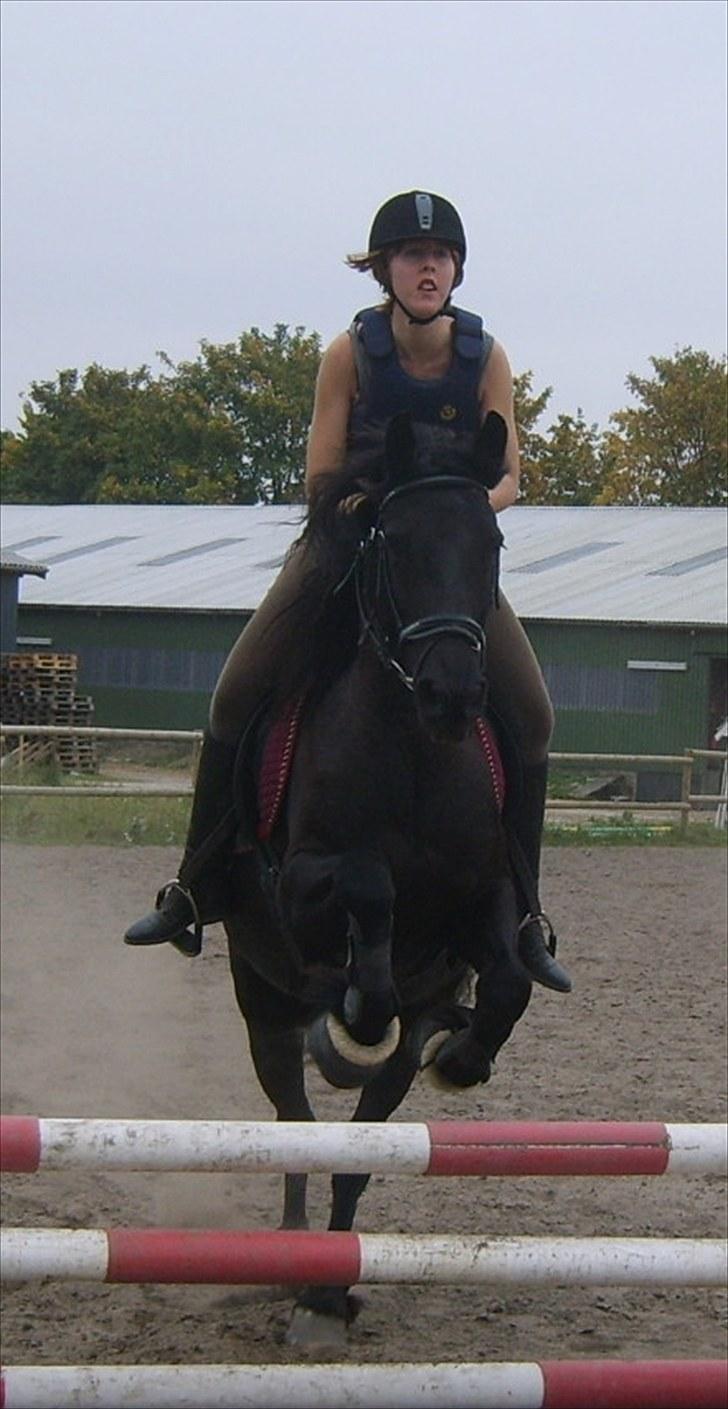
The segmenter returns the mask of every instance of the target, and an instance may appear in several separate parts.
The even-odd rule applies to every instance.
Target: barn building
[[[27,575],[44,578],[48,571],[44,565],[33,563],[14,551],[0,548],[0,651],[5,652],[14,652],[16,648],[18,629],[18,608],[20,584],[22,578]]]
[[[557,713],[554,750],[658,754],[713,746],[715,733],[726,715],[726,523],[722,509],[591,507],[574,508],[515,506],[500,519],[507,543],[502,558],[502,587],[525,624],[546,675]],[[228,649],[269,586],[300,527],[301,508],[293,506],[8,506],[3,506],[3,564],[32,553],[18,608],[18,650],[70,652],[78,655],[79,687],[94,698],[96,723],[116,726],[186,728],[203,726],[209,697]]]

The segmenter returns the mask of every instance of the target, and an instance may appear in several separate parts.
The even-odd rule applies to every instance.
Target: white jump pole
[[[724,1409],[728,1393],[728,1373],[724,1361],[555,1361],[491,1364],[486,1363],[388,1364],[117,1366],[17,1366],[4,1370],[4,1409],[149,1409],[279,1409],[282,1404],[298,1409],[453,1409],[546,1409],[546,1405],[567,1409],[683,1409]]]
[[[306,1172],[459,1175],[533,1175],[726,1174],[728,1170],[728,1126],[724,1124],[689,1124],[650,1122],[522,1122],[438,1121],[418,1123],[279,1122],[69,1119],[8,1116],[0,1118],[0,1167],[7,1172],[33,1172],[40,1169],[88,1168],[161,1171],[302,1173]]]

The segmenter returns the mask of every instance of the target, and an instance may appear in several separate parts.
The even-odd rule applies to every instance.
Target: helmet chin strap
[[[410,324],[421,326],[425,326],[431,324],[439,318],[443,316],[453,317],[454,315],[448,310],[449,296],[445,303],[438,311],[427,317],[419,317],[412,315],[410,311],[397,296],[393,291],[390,295],[394,301],[406,315]]]

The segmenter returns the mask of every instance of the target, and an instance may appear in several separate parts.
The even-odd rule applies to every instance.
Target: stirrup
[[[519,957],[530,978],[550,989],[566,994],[572,990],[572,981],[567,971],[555,958],[556,936],[548,916],[540,911],[534,914],[530,912],[526,915],[518,926],[517,937],[517,945]],[[524,930],[523,943],[519,941]],[[543,931],[545,926],[548,934]]]
[[[166,941],[176,947],[180,953],[187,957],[196,957],[201,953],[202,945],[203,922],[197,904],[191,891],[183,885],[178,876],[174,877],[159,889],[154,906],[158,910],[162,909],[164,900],[171,891],[178,891],[187,902],[192,913],[193,930],[191,934],[186,928],[181,934]]]
[[[553,959],[556,952],[557,938],[552,924],[545,912],[541,911],[534,913],[527,913],[518,926],[518,934],[533,922],[538,923],[545,948]],[[544,924],[547,928],[547,934],[544,934]]]

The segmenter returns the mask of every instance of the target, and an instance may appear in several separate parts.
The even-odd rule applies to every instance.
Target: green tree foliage
[[[562,413],[552,425],[543,440],[537,466],[537,482],[534,503],[581,506],[593,503],[599,491],[602,473],[601,458],[601,438],[596,424],[587,425],[580,408],[575,417]]]
[[[543,451],[544,438],[536,428],[545,411],[552,394],[552,387],[547,387],[539,393],[533,392],[533,373],[529,370],[514,376],[514,415],[518,436],[520,455],[520,497],[523,502],[538,502],[540,487],[540,461]]]
[[[17,435],[6,433],[3,442],[3,496],[6,502],[53,503],[118,502],[143,503],[227,503],[284,502],[302,497],[306,442],[320,353],[319,335],[278,325],[271,336],[252,328],[232,344],[217,346],[203,341],[198,359],[175,366],[165,354],[160,354],[163,372],[155,378],[146,366],[130,373],[90,366],[82,376],[74,369],[63,370],[53,382],[32,383]]]
[[[200,354],[194,362],[183,362],[174,369],[178,391],[199,401],[235,430],[238,449],[235,502],[284,502],[300,499],[305,465],[306,444],[321,349],[320,336],[298,327],[291,333],[285,325],[278,324],[270,336],[254,328],[242,334],[237,343],[217,345],[202,341]]]
[[[670,358],[650,358],[655,377],[645,379],[630,373],[625,383],[639,404],[613,414],[602,445],[603,481],[599,496],[600,503],[722,506],[728,502],[728,467],[726,387],[726,358],[714,359],[706,352],[685,347]]]
[[[132,372],[91,366],[82,374],[68,368],[53,381],[32,383],[18,433],[2,432],[3,496],[6,502],[278,503],[302,500],[306,442],[321,351],[320,335],[280,324],[268,335],[254,327],[229,344],[202,342],[196,359],[175,364],[161,352],[161,373],[155,377],[145,365]],[[638,404],[614,413],[605,432],[586,422],[582,413],[560,414],[546,430],[540,429],[553,389],[534,390],[531,370],[519,374],[514,380],[515,410],[521,453],[521,502],[552,504],[659,504],[721,505],[726,503],[726,362],[686,347],[670,358],[653,358],[653,378],[627,377],[626,385]]]

